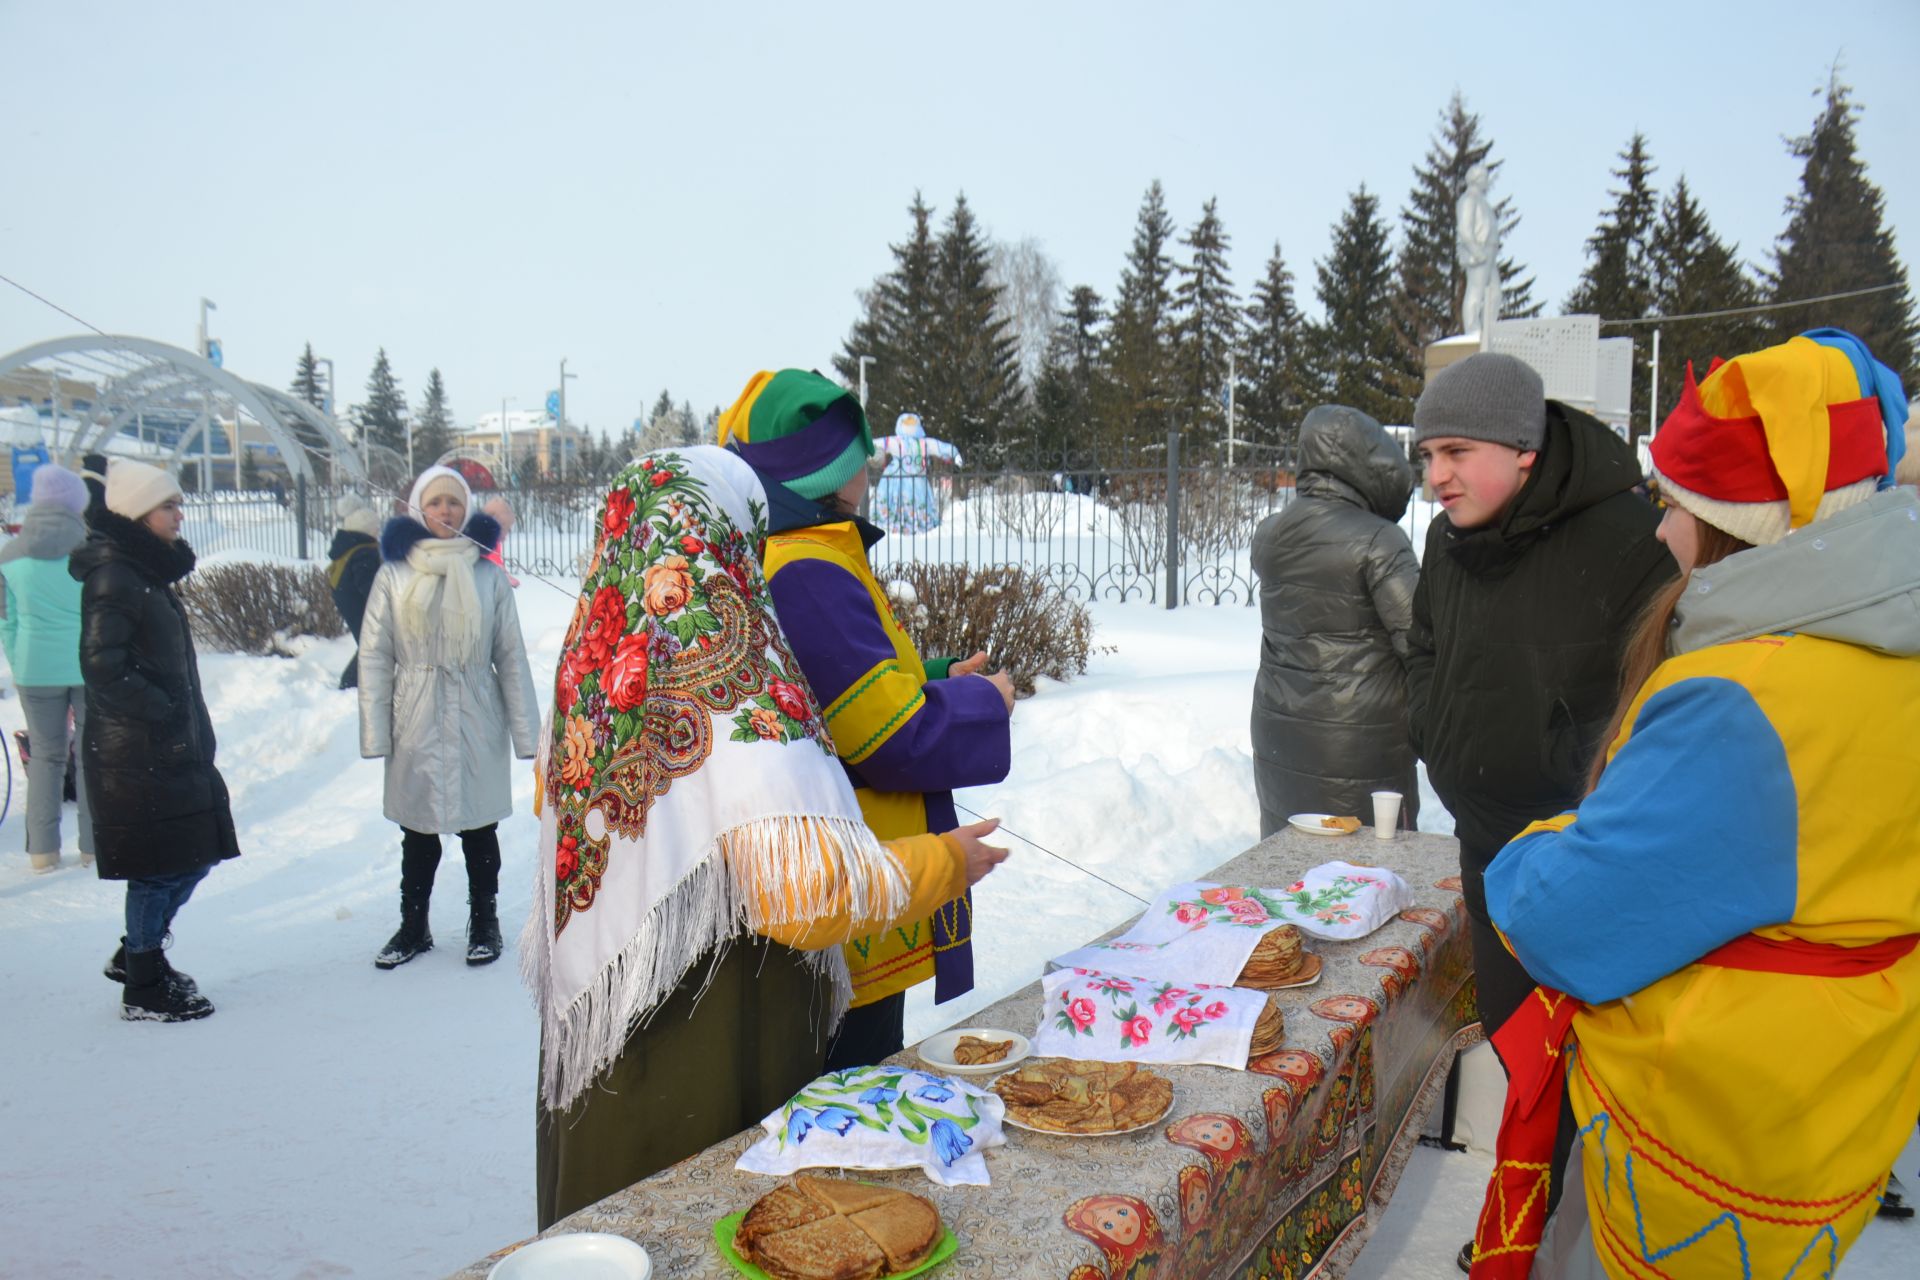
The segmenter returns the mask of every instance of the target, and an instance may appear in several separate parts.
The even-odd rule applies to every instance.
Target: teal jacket
[[[80,517],[62,508],[30,505],[18,535],[0,550],[0,579],[4,579],[4,591],[0,593],[0,640],[17,685],[28,687],[69,687],[83,684],[79,658],[81,619],[81,584],[69,574],[68,556],[85,541],[86,529]]]

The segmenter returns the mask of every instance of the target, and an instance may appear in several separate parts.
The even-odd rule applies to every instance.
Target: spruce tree
[[[1755,306],[1760,302],[1759,285],[1737,257],[1735,249],[1719,240],[1682,174],[1664,203],[1650,242],[1654,310],[1659,316],[1676,317]],[[1690,360],[1698,378],[1706,378],[1713,356],[1731,357],[1765,344],[1770,321],[1763,313],[1663,322],[1662,327],[1662,387],[1655,415],[1661,417],[1676,399],[1679,382]]]
[[[431,370],[423,402],[413,429],[413,447],[416,470],[433,464],[454,446],[456,441],[453,421],[442,376],[437,367]]]
[[[1173,295],[1173,348],[1179,420],[1192,439],[1225,440],[1225,406],[1231,354],[1237,351],[1240,327],[1239,307],[1232,288],[1227,261],[1231,240],[1218,215],[1216,197],[1204,204],[1201,217],[1181,243],[1192,254],[1188,262],[1175,264],[1179,280]]]
[[[1097,292],[1083,284],[1071,290],[1067,307],[1059,313],[1035,381],[1028,437],[1043,461],[1092,447],[1102,435],[1096,417],[1100,401],[1102,304]]]
[[[1362,186],[1350,196],[1349,206],[1335,226],[1329,256],[1316,264],[1317,292],[1324,318],[1312,331],[1318,378],[1329,401],[1359,409],[1384,423],[1401,424],[1411,421],[1413,394],[1396,386],[1393,371],[1405,350],[1391,318],[1394,293],[1393,262],[1388,229],[1379,211],[1379,200]]]
[[[1438,338],[1460,333],[1466,276],[1456,257],[1456,204],[1466,188],[1467,175],[1476,164],[1485,164],[1496,181],[1502,162],[1491,158],[1493,139],[1482,136],[1480,116],[1467,110],[1462,96],[1457,90],[1440,114],[1440,124],[1422,164],[1414,169],[1414,184],[1400,215],[1402,236],[1393,306],[1400,350],[1390,372],[1397,395],[1416,397],[1423,377],[1425,348]],[[1532,277],[1510,256],[1499,260],[1503,319],[1537,315],[1541,307],[1531,299]],[[1520,218],[1509,196],[1493,203],[1502,244],[1508,244]]]
[[[295,376],[290,386],[290,392],[316,409],[324,409],[325,393],[317,373],[317,361],[309,341],[297,362]]]
[[[356,421],[364,439],[393,451],[401,459],[406,458],[406,404],[383,347],[378,350],[376,361],[367,381],[367,400],[356,408]]]
[[[1613,202],[1586,243],[1587,265],[1563,307],[1564,314],[1591,314],[1611,321],[1646,318],[1655,304],[1651,242],[1661,205],[1651,180],[1656,169],[1648,152],[1646,135],[1635,132],[1619,155],[1622,167],[1611,170],[1620,185],[1609,190]],[[1648,403],[1651,344],[1645,326],[1613,331],[1634,338],[1632,402],[1636,409],[1636,425],[1643,419],[1637,408]]]
[[[1822,108],[1809,135],[1789,140],[1790,153],[1804,160],[1798,192],[1787,200],[1788,226],[1777,242],[1768,282],[1772,300],[1781,303],[1892,284],[1898,287],[1885,292],[1773,312],[1773,338],[1778,342],[1811,327],[1834,326],[1853,332],[1913,389],[1920,372],[1916,367],[1916,316],[1906,274],[1885,221],[1884,198],[1858,155],[1854,125],[1860,109],[1851,99],[1852,88],[1839,80],[1837,67],[1830,75]]]
[[[1135,234],[1122,274],[1107,334],[1110,409],[1102,415],[1109,430],[1142,442],[1160,440],[1174,423],[1172,411],[1178,397],[1173,372],[1171,330],[1172,295],[1169,286],[1173,267],[1167,251],[1175,232],[1158,179],[1149,186],[1137,216]]]
[[[895,262],[893,270],[877,279],[864,298],[865,311],[832,364],[844,383],[851,387],[859,385],[859,355],[875,357],[868,370],[867,417],[885,428],[903,411],[925,412],[938,360],[938,329],[942,312],[938,247],[932,229],[933,210],[917,191],[908,211],[913,225],[906,241],[889,246]]]
[[[1278,446],[1291,452],[1302,416],[1320,399],[1309,370],[1307,325],[1297,307],[1292,276],[1277,241],[1261,278],[1255,283],[1246,311],[1243,345],[1237,372],[1236,435],[1243,440]]]
[[[963,193],[957,196],[937,246],[938,315],[927,375],[929,391],[921,411],[929,432],[952,442],[964,453],[990,451],[1005,443],[1014,424],[1020,399],[1018,343],[1000,309],[1000,288],[992,280],[989,246]]]

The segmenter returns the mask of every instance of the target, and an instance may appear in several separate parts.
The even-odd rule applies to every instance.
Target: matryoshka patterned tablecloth
[[[929,1196],[960,1241],[960,1251],[935,1274],[971,1280],[1299,1280],[1340,1275],[1365,1241],[1374,1211],[1388,1202],[1456,1050],[1478,1039],[1466,921],[1457,878],[1457,844],[1445,836],[1403,833],[1388,844],[1363,833],[1331,840],[1287,830],[1205,876],[1232,885],[1285,886],[1330,857],[1389,867],[1413,886],[1414,906],[1364,940],[1307,943],[1326,965],[1318,984],[1284,993],[1286,1045],[1239,1071],[1210,1066],[1157,1066],[1174,1081],[1174,1106],[1164,1123],[1124,1136],[1076,1138],[1010,1130],[1009,1144],[988,1152],[990,1187],[940,1187],[913,1170],[859,1175]],[[743,1133],[565,1219],[548,1232],[607,1231],[630,1237],[650,1250],[656,1275],[721,1279],[735,1275],[713,1245],[712,1223],[758,1199],[776,1180],[735,1171],[734,1162],[759,1134]],[[1042,1007],[1038,980],[968,1020],[1030,1034]],[[458,1280],[482,1280],[498,1253],[456,1273]]]

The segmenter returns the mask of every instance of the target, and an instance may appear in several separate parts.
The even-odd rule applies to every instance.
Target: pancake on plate
[[[760,1267],[772,1280],[874,1280],[915,1267],[930,1256],[944,1234],[937,1209],[928,1199],[893,1188],[846,1180],[803,1175],[768,1192],[751,1207],[736,1230],[732,1246],[741,1258]]]
[[[1031,1061],[996,1079],[990,1087],[1007,1103],[1007,1117],[1032,1129],[1075,1135],[1098,1135],[1130,1131],[1161,1117],[1172,1107],[1172,1084],[1167,1078],[1131,1062],[1118,1063],[1049,1058]]]

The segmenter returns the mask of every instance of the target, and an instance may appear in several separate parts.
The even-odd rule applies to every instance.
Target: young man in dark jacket
[[[1642,480],[1632,449],[1594,418],[1546,399],[1539,374],[1511,355],[1480,352],[1439,373],[1421,395],[1414,412],[1415,441],[1444,512],[1429,527],[1409,638],[1410,718],[1415,744],[1437,794],[1454,816],[1472,935],[1480,1013],[1489,1037],[1536,984],[1499,941],[1488,921],[1481,876],[1492,859],[1527,823],[1572,809],[1619,695],[1624,646],[1644,605],[1678,570],[1669,552],[1656,540],[1657,512],[1632,490]]]
[[[358,505],[346,513],[329,549],[328,581],[336,608],[358,645],[363,620],[372,585],[382,562],[376,540],[381,526],[378,514],[365,505]],[[358,682],[358,648],[343,671],[339,688],[356,689]]]

